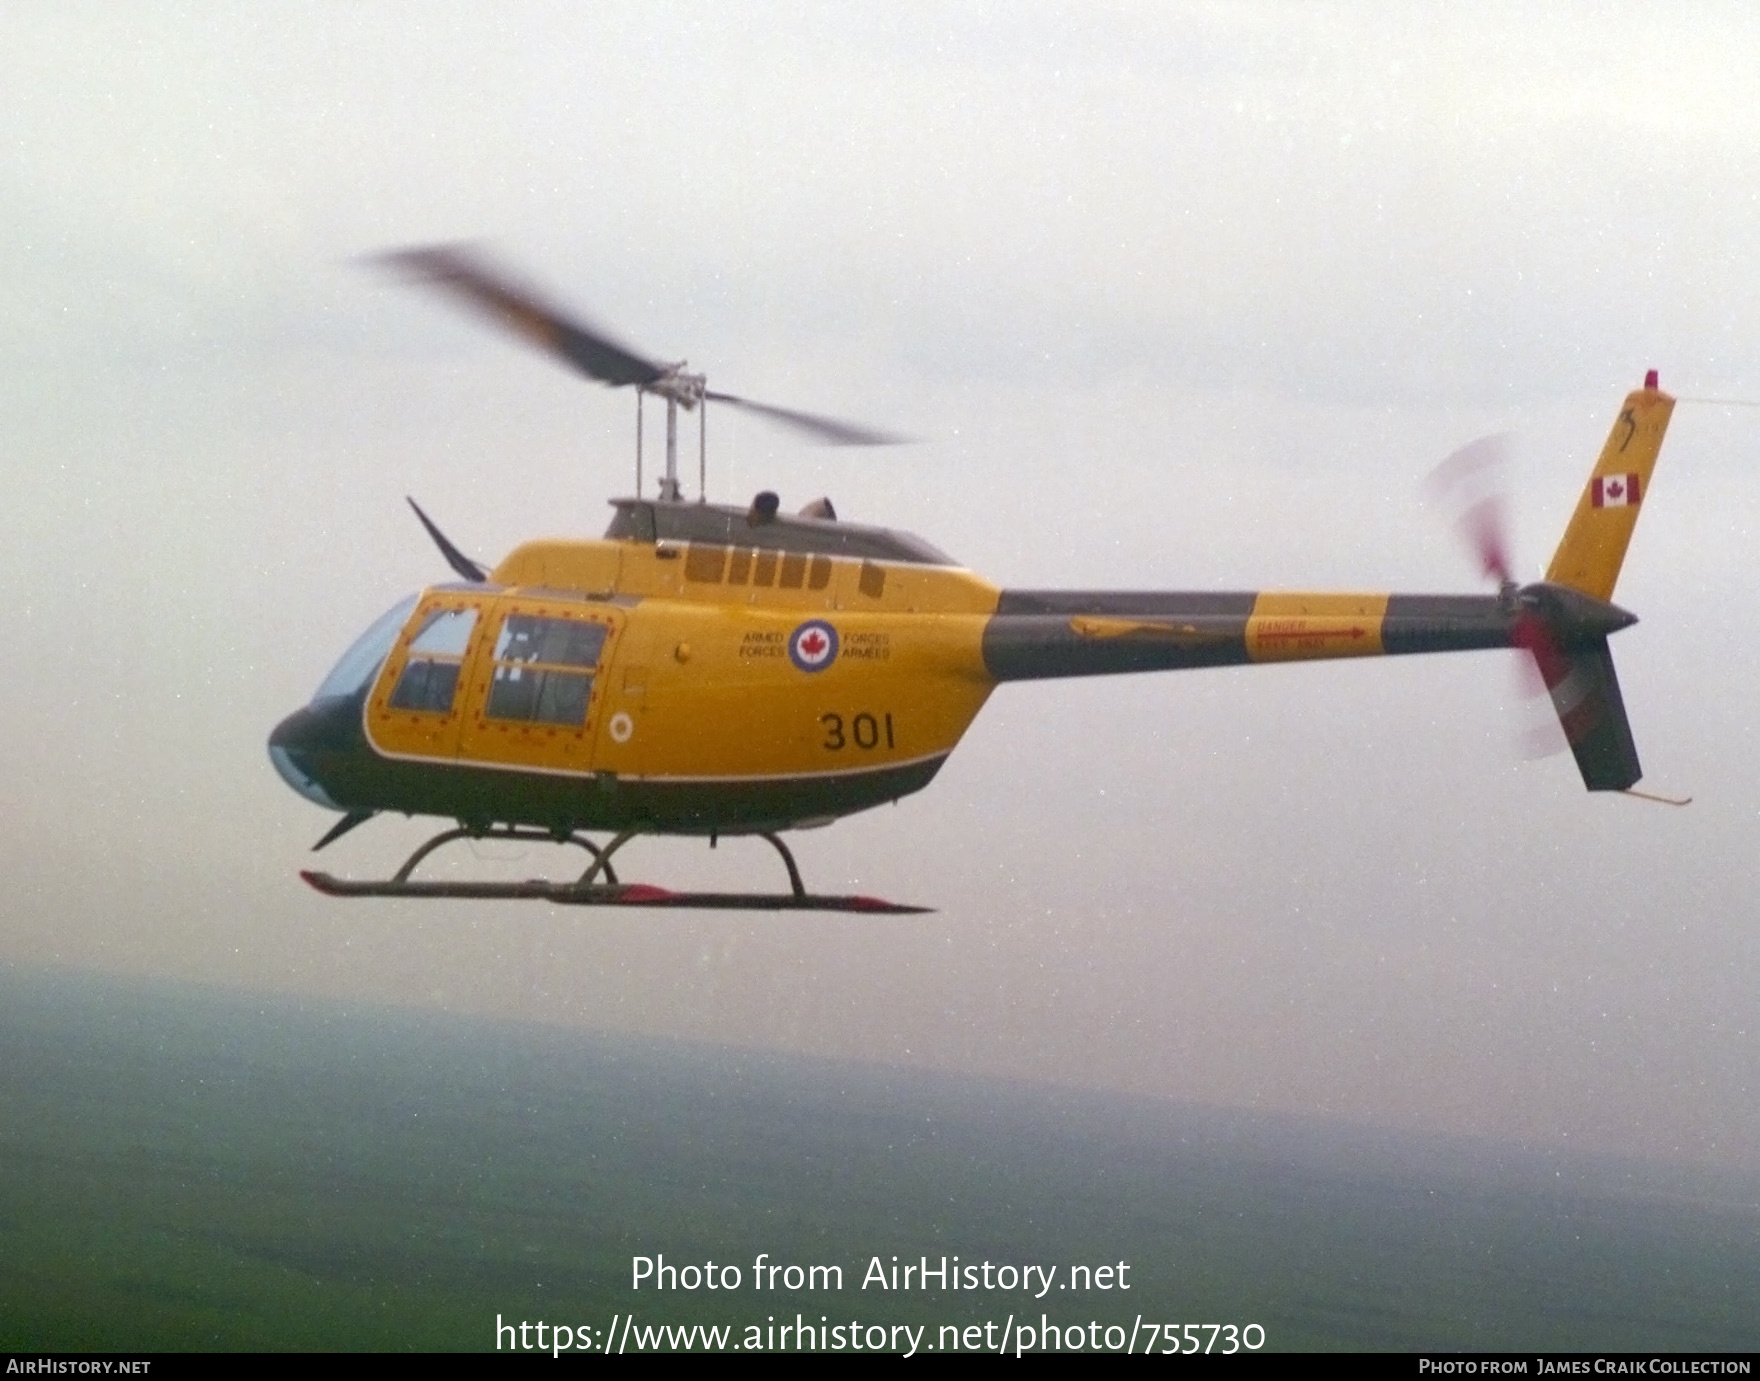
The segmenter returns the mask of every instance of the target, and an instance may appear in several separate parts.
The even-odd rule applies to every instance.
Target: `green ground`
[[[639,1323],[817,1321],[943,1325],[1049,1314],[1056,1323],[1258,1322],[1274,1348],[1747,1350],[1760,1347],[1760,1216],[1741,1192],[1633,1167],[1542,1162],[1466,1145],[1371,1136],[1325,1125],[1243,1119],[1146,1102],[546,1031],[17,972],[0,975],[0,1349],[492,1349],[495,1317],[603,1328],[632,1310]],[[871,1255],[914,1261],[925,1253],[1004,1263],[1131,1263],[1131,1292],[899,1294],[856,1288]],[[736,1292],[631,1292],[631,1257],[664,1253],[669,1262],[838,1264],[843,1293]]]

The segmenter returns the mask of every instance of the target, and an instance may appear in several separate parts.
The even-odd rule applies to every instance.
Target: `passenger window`
[[[604,625],[590,621],[511,614],[505,620],[496,641],[495,662],[486,711],[490,719],[577,726],[584,723],[591,692],[592,677],[608,632]]]
[[[452,708],[463,659],[477,615],[476,609],[443,609],[432,612],[410,645],[408,659],[390,699],[390,708],[435,713],[448,713]]]

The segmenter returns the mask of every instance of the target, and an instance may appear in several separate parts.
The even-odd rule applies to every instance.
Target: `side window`
[[[390,698],[390,708],[425,712],[448,713],[452,708],[464,656],[477,615],[476,609],[441,609],[431,613],[410,645],[408,659]]]
[[[583,620],[509,614],[496,640],[493,675],[485,713],[491,719],[577,726],[584,723],[596,666],[608,632],[603,624]]]

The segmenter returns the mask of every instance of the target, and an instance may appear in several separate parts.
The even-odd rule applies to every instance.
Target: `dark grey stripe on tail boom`
[[[1251,613],[1258,595],[1254,592],[1071,591],[1067,590],[1039,591],[1004,590],[1000,595],[996,615],[1090,615],[1116,617],[1144,616],[1185,618],[1207,616],[1234,616],[1243,621]]]
[[[1477,595],[1391,595],[1382,629],[1383,649],[1387,655],[1509,647],[1515,616],[1498,597]]]
[[[1094,637],[1078,635],[1071,627],[1071,615],[997,615],[985,628],[982,647],[987,669],[999,681],[1081,676],[1239,664],[1247,661],[1243,617],[1188,616],[1178,620],[1192,630],[1166,635]]]
[[[1246,661],[1245,626],[1256,596],[1246,592],[1015,591],[1004,591],[983,636],[983,655],[988,671],[999,681],[1069,677],[1239,664]],[[1112,637],[1084,636],[1075,632],[1070,620],[1080,616],[1114,619],[1151,619],[1171,627]]]

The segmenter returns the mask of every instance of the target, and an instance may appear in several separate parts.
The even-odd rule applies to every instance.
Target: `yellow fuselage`
[[[962,568],[889,565],[810,554],[602,540],[528,542],[506,557],[482,587],[450,586],[427,591],[383,667],[365,709],[368,742],[385,757],[568,775],[613,774],[618,781],[712,782],[842,775],[936,761],[952,750],[994,686],[981,656],[983,630],[1000,591]],[[582,723],[569,726],[498,719],[489,713],[498,629],[520,614],[601,624],[606,632]],[[471,640],[461,656],[456,700],[445,714],[397,708],[391,703],[417,633],[438,610],[479,610]],[[810,642],[817,631],[822,643],[791,648],[791,638]]]
[[[819,824],[925,787],[1000,681],[1513,646],[1535,652],[1589,789],[1626,790],[1640,775],[1605,639],[1633,618],[1608,602],[1673,404],[1651,379],[1627,398],[1545,582],[1483,596],[1347,593],[1001,590],[911,535],[822,519],[703,505],[620,500],[605,539],[536,541],[519,547],[486,576],[435,534],[465,582],[431,588],[369,629],[304,709],[282,721],[269,740],[274,766],[298,792],[358,819],[383,810],[454,817],[471,830],[500,826],[712,834],[769,831]]]

